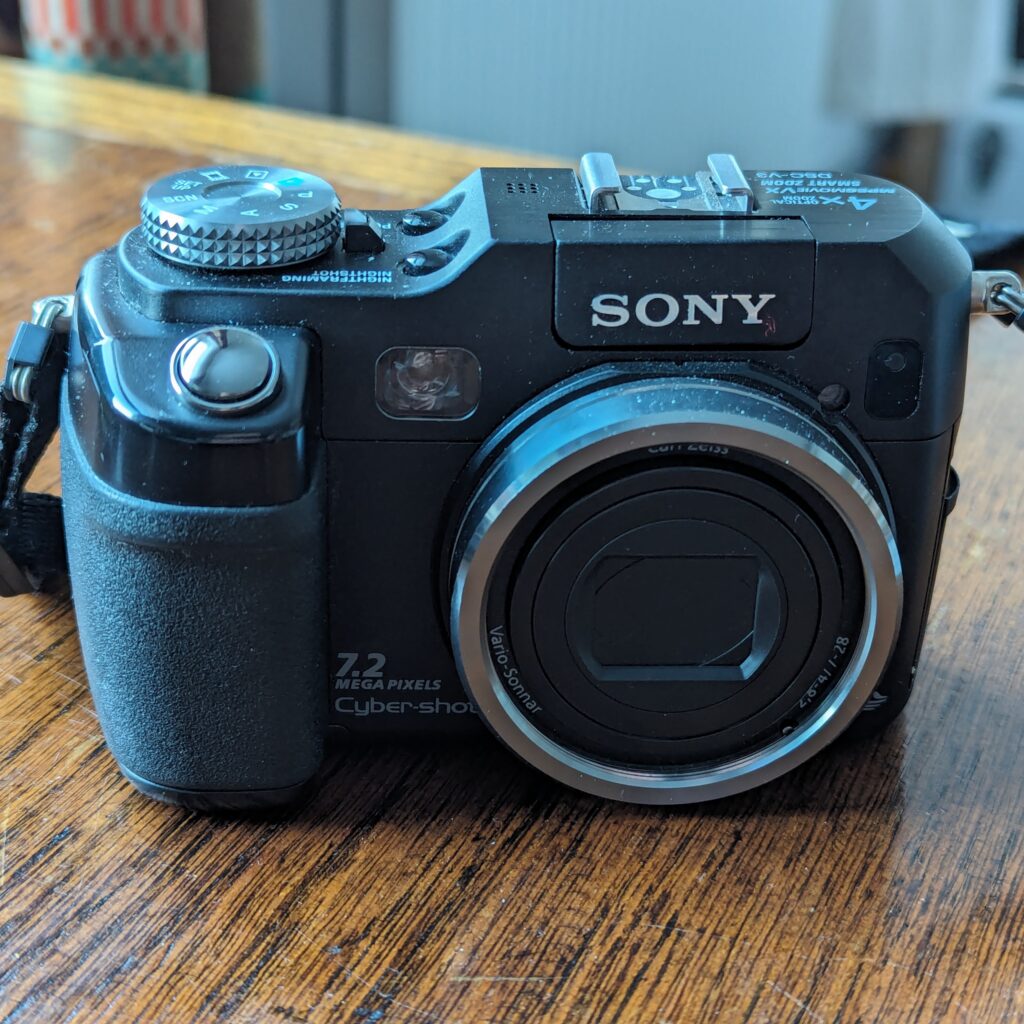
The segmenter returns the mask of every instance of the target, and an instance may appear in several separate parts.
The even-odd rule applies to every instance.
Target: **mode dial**
[[[169,175],[151,184],[141,199],[142,230],[149,246],[163,258],[193,267],[239,270],[283,266],[309,260],[329,250],[337,242],[342,230],[341,204],[331,185],[319,177],[292,169],[261,166],[231,165],[198,168]]]

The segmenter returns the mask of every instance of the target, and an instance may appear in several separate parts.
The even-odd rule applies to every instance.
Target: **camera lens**
[[[898,632],[902,598],[900,566],[891,530],[860,458],[798,404],[743,382],[668,375],[640,380],[597,370],[533,402],[482,449],[477,481],[459,527],[451,569],[452,645],[467,689],[490,727],[523,758],[564,783],[604,796],[649,803],[692,802],[742,791],[791,769],[833,739],[861,709],[884,670]]]

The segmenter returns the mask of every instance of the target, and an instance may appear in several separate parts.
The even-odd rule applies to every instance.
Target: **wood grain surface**
[[[499,1022],[987,1022],[1024,1020],[1024,542],[1023,338],[989,322],[973,336],[968,400],[956,462],[963,478],[962,500],[949,527],[919,687],[904,718],[876,741],[839,744],[776,784],[707,807],[669,810],[614,805],[556,788],[488,741],[443,747],[362,747],[333,753],[320,794],[291,815],[271,820],[210,818],[149,802],[122,780],[103,744],[88,693],[68,598],[32,597],[0,604],[0,1022],[320,1022],[444,1024]],[[83,259],[134,224],[136,196],[144,180],[191,163],[245,154],[298,164],[329,177],[351,204],[407,204],[438,193],[481,161],[507,163],[513,157],[341,122],[301,117],[115,82],[61,77],[0,63],[0,333],[7,338],[33,297],[71,289]],[[37,481],[55,487],[58,467],[51,451]]]

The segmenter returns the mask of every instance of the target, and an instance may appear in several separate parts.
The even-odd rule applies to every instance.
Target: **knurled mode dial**
[[[202,167],[170,175],[150,184],[141,201],[142,230],[149,246],[159,255],[174,262],[198,268],[238,270],[278,267],[310,260],[332,248],[342,232],[341,203],[333,188],[319,177],[293,169],[244,165]]]

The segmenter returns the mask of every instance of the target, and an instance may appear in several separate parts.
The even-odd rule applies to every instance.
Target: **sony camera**
[[[199,807],[244,808],[288,802],[316,776],[327,738],[468,735],[485,725],[527,763],[570,787],[618,800],[670,805],[744,791],[794,768],[845,731],[874,731],[903,708],[913,685],[944,523],[958,492],[951,457],[964,386],[972,266],[962,247],[917,196],[883,179],[818,171],[746,170],[721,153],[695,174],[622,175],[608,154],[587,154],[578,169],[482,169],[421,210],[345,210],[326,181],[301,171],[251,165],[195,168],[159,180],[143,195],[141,225],[85,265],[70,320],[60,421],[66,545],[85,666],[106,738],[125,775],[149,796]]]

